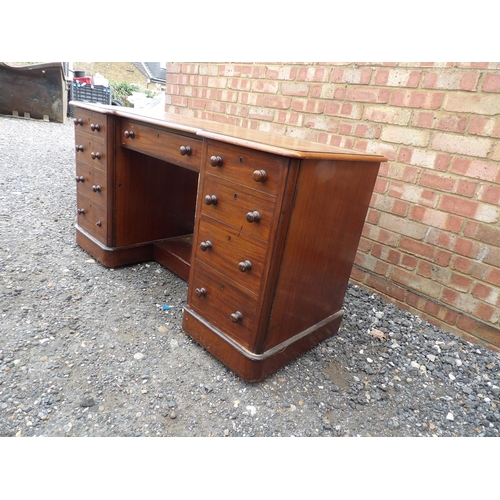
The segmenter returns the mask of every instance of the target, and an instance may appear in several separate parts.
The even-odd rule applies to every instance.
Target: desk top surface
[[[332,160],[384,162],[388,159],[381,155],[347,149],[277,134],[254,130],[227,124],[169,113],[124,107],[71,101],[70,104],[77,107],[139,121],[150,125],[195,135],[200,137],[219,141],[299,159],[325,159]]]

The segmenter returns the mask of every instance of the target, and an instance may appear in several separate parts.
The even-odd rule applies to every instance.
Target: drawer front
[[[266,193],[272,196],[277,196],[279,190],[283,185],[286,173],[285,171],[288,164],[288,159],[279,156],[234,146],[218,143],[209,145],[205,170],[208,173],[226,178],[252,188]]]
[[[75,133],[81,132],[86,133],[98,138],[105,140],[107,132],[107,119],[106,115],[96,112],[75,107],[74,110]]]
[[[106,169],[107,153],[104,140],[102,138],[81,133],[75,133],[75,141],[76,161],[84,161],[91,165],[104,170]]]
[[[104,244],[107,244],[107,230],[106,211],[105,206],[77,191],[77,224]]]
[[[257,240],[242,233],[233,228],[214,222],[209,222],[207,218],[201,217],[198,231],[198,244],[195,255],[196,259],[215,269],[254,293],[258,294],[263,275],[265,256],[267,247]]]
[[[196,268],[191,281],[189,303],[191,307],[225,333],[236,340],[248,349],[255,333],[256,323],[257,297],[219,273],[197,262]]]
[[[224,222],[229,225],[248,234],[266,241],[268,240],[275,207],[275,199],[269,196],[229,181],[223,181],[214,175],[206,175],[201,194],[203,200],[201,213]]]
[[[168,132],[159,128],[142,125],[133,121],[126,120],[122,120],[120,127],[121,146],[144,153],[193,170],[199,171],[201,162],[202,152],[202,141],[194,138]]]
[[[82,162],[78,161],[76,165],[76,180],[78,192],[103,205],[106,204],[107,191],[106,180],[106,173],[102,170],[95,168]]]

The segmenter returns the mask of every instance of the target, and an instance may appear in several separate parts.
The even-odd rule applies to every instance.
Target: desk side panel
[[[340,311],[368,209],[379,167],[377,163],[363,162],[320,161],[309,160],[302,162],[297,184],[296,195],[282,257],[264,349],[267,350],[319,323],[328,317]]]

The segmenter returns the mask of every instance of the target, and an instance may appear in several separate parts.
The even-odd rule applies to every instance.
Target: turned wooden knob
[[[98,131],[99,133],[100,129],[100,125],[98,124],[92,124],[91,123],[90,128],[92,131]]]
[[[99,219],[96,223],[96,226],[101,227],[102,225],[101,221]]]
[[[210,161],[210,165],[214,167],[221,167],[223,162],[223,160],[221,156],[211,156]]]
[[[85,213],[85,209],[83,208],[77,210],[78,215],[84,215]]]
[[[96,192],[101,192],[101,186],[99,185],[93,185],[92,188],[93,191]]]
[[[246,215],[246,220],[250,223],[259,222],[260,220],[260,215],[258,211],[254,211],[252,212],[248,212]]]
[[[218,199],[216,195],[206,195],[204,199],[205,204],[210,205],[217,205]]]
[[[267,174],[266,171],[262,170],[257,170],[253,172],[253,177],[254,181],[259,182],[265,182],[267,178]]]
[[[98,152],[91,152],[91,158],[95,160],[96,159],[101,159],[101,154]]]
[[[82,125],[83,127],[83,119],[79,118],[75,118],[74,120],[74,124],[77,125]]]
[[[248,260],[243,261],[245,262],[240,262],[238,265],[238,267],[241,272],[245,272],[249,270],[251,270],[252,266],[251,262]]]
[[[211,242],[207,240],[208,241],[200,243],[200,249],[203,251],[205,251],[213,247]]]
[[[84,150],[84,149],[83,145],[76,145],[75,147],[77,152],[83,152]]]
[[[180,153],[182,156],[186,156],[185,155],[189,156],[192,154],[192,150],[190,146],[181,146],[180,149]]]
[[[196,287],[195,292],[196,297],[202,297],[206,295],[206,289],[204,288],[197,288]]]
[[[84,177],[82,176],[76,176],[76,182],[84,182]]]
[[[135,136],[135,135],[134,131],[127,131],[127,129],[124,133],[125,138],[129,138],[133,139]]]
[[[233,312],[230,316],[232,322],[236,323],[243,320],[243,316],[241,312],[239,311]]]

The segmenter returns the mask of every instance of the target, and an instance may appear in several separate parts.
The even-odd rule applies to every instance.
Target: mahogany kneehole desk
[[[106,267],[116,267],[154,259],[188,282],[187,304],[183,312],[183,330],[245,381],[258,381],[276,371],[288,362],[337,332],[342,318],[342,304],[380,163],[387,160],[382,156],[361,153],[324,145],[166,113],[159,117],[128,108],[73,102],[75,120],[77,204],[76,240],[79,245]]]

